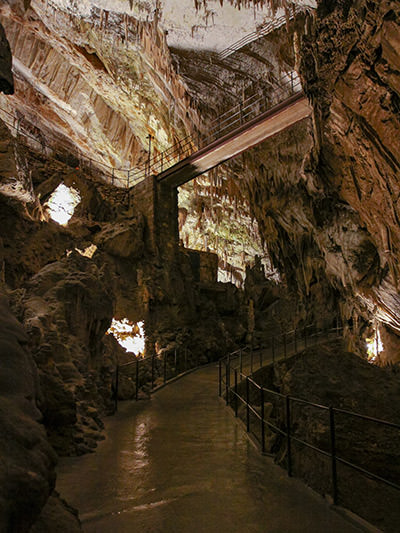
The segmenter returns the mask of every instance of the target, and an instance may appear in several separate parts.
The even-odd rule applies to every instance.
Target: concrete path
[[[149,401],[122,404],[119,413],[107,421],[107,439],[100,444],[96,453],[78,458],[63,459],[60,464],[57,488],[63,497],[80,510],[80,515],[86,532],[109,533],[277,533],[354,533],[360,530],[330,509],[326,503],[298,480],[289,479],[285,471],[273,464],[272,460],[261,456],[249,442],[241,426],[217,397],[217,367],[213,365],[188,375],[157,392]]]

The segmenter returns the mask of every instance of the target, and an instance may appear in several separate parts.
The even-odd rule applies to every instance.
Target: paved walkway
[[[61,461],[57,488],[72,505],[79,508],[85,531],[101,533],[276,533],[354,533],[360,530],[332,511],[326,503],[298,480],[288,479],[286,472],[258,453],[249,442],[242,428],[217,397],[217,368],[212,365],[189,375],[157,392],[150,401],[122,404],[119,413],[107,421],[108,438],[100,444],[96,453],[77,458],[68,458]]]

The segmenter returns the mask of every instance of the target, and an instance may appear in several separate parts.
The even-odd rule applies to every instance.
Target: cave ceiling
[[[24,14],[13,4],[5,3],[0,8],[0,18],[11,45],[15,80],[15,95],[11,98],[0,97],[1,108],[21,120],[21,126],[31,130],[33,134],[42,135],[51,143],[64,143],[91,156],[95,160],[111,166],[129,168],[143,161],[148,144],[147,134],[155,137],[154,149],[163,150],[178,137],[200,125],[203,119],[198,113],[195,93],[200,71],[204,71],[204,54],[218,52],[252,31],[269,18],[267,9],[242,8],[240,11],[228,3],[211,2],[197,9],[192,1],[140,2],[100,0],[75,2],[68,0],[32,0],[30,8]],[[173,64],[170,48],[187,57],[187,52],[192,51],[194,55],[181,64]],[[212,82],[217,89],[225,90],[232,79],[218,81],[218,75],[213,74]],[[204,78],[210,78],[206,68]]]

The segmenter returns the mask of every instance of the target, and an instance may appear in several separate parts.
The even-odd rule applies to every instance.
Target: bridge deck
[[[263,113],[249,122],[242,125],[186,158],[158,175],[157,181],[165,183],[172,187],[177,187],[208,171],[218,165],[229,160],[311,115],[311,107],[303,93],[298,93],[288,99]]]

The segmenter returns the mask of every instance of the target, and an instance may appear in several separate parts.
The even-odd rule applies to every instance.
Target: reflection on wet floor
[[[270,459],[261,456],[250,444],[242,428],[217,397],[217,367],[210,366],[191,374],[159,391],[148,401],[122,404],[119,413],[107,421],[107,439],[100,444],[96,453],[78,458],[68,458],[61,461],[57,488],[72,505],[79,508],[85,531],[89,533],[132,533],[137,531],[152,533],[223,533],[227,532],[244,533],[288,533],[293,532],[322,533],[351,533],[359,530],[329,508],[327,504],[299,481],[288,479],[285,471],[274,465]]]

